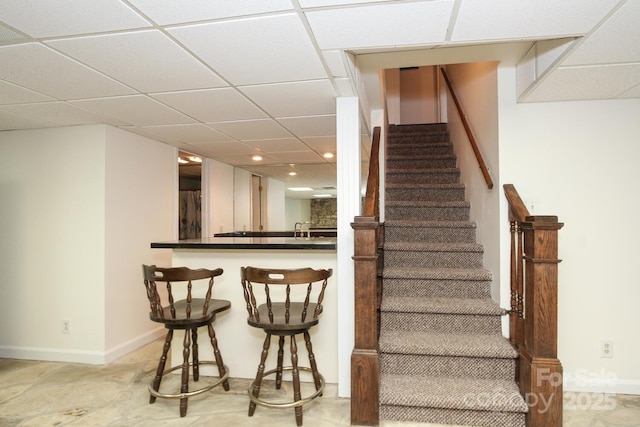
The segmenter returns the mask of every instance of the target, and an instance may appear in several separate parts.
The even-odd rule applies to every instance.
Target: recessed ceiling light
[[[333,196],[329,194],[316,194],[314,195],[313,196],[313,197],[320,198],[329,198]]]
[[[197,163],[201,163],[202,162],[202,158],[197,156],[191,156],[190,155],[189,160]]]
[[[261,161],[263,159],[262,156],[258,155],[254,155],[253,157],[252,155],[252,160],[257,161]]]
[[[329,159],[334,157],[334,154],[330,152],[327,152],[323,154],[323,157]]]
[[[289,190],[294,191],[311,191],[314,189],[307,187],[291,187],[293,188],[288,188]]]
[[[287,174],[290,176],[296,176],[297,174],[297,172],[293,171],[292,171]]]
[[[188,160],[181,157],[178,157],[178,163],[182,164],[186,164],[190,162]]]

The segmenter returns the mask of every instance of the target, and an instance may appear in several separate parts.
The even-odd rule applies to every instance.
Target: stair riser
[[[431,124],[412,124],[394,125],[396,124],[389,125],[388,130],[389,135],[413,133],[417,132],[423,134],[427,133],[440,132],[448,132],[448,127],[447,123],[433,123]]]
[[[438,170],[434,170],[434,172],[424,171],[408,173],[405,171],[397,173],[393,172],[388,172],[386,175],[386,183],[391,184],[395,183],[402,184],[422,184],[426,183],[435,184],[446,184],[459,183],[460,174],[458,171],[454,172],[439,172]]]
[[[451,280],[419,279],[384,279],[384,295],[392,297],[395,296],[405,296],[410,295],[417,298],[422,297],[445,298],[469,298],[473,299],[490,298],[491,294],[490,287],[492,282],[488,281],[472,281],[468,280],[462,281]]]
[[[414,407],[385,405],[383,403],[380,407],[380,419],[387,420],[441,424],[470,425],[482,427],[526,427],[525,414],[521,413],[479,411]],[[473,395],[469,397],[473,400]]]
[[[430,188],[387,188],[385,192],[386,200],[414,200],[431,201],[435,200],[444,201],[465,201],[465,189],[463,188],[450,189]]]
[[[511,380],[515,379],[515,369],[516,363],[514,359],[505,359],[474,357],[448,357],[444,356],[388,353],[381,351],[380,358],[380,373],[385,374],[395,374],[415,376],[440,376],[462,378],[495,379]]]
[[[450,228],[428,227],[391,227],[385,226],[385,242],[415,241],[432,242],[442,242],[453,243],[457,242],[466,243],[474,243],[476,240],[475,228]]]
[[[408,134],[394,134],[389,136],[388,140],[390,145],[395,145],[407,143],[410,144],[424,144],[444,142],[450,142],[450,138],[448,133],[444,132],[433,132],[435,133],[423,134],[418,133]]]
[[[385,211],[386,219],[426,221],[432,220],[451,221],[469,221],[469,207],[424,207],[402,206],[386,206]]]
[[[405,330],[438,333],[497,334],[501,334],[501,321],[500,316],[468,315],[429,313],[414,313],[392,312],[381,311],[381,326],[387,330]]]
[[[441,143],[435,144],[436,143],[428,145],[400,144],[387,147],[387,155],[411,155],[418,156],[441,155],[453,155],[453,144],[445,144]]]
[[[426,169],[431,168],[435,169],[452,168],[457,167],[455,158],[444,158],[422,159],[412,157],[410,158],[387,159],[386,164],[389,169],[412,169],[417,168]]]

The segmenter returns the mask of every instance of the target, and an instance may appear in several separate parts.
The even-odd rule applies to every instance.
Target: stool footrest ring
[[[248,390],[248,394],[251,401],[257,405],[270,408],[282,408],[280,409],[300,407],[311,401],[322,394],[325,386],[325,380],[323,375],[318,372],[321,384],[318,390],[314,393],[306,397],[302,397],[300,400],[280,403],[269,402],[253,395],[252,391],[255,381],[251,383]],[[263,374],[263,378],[269,375],[276,373],[278,369],[274,369],[267,371]],[[300,366],[298,371],[314,372],[308,367]],[[294,371],[292,366],[282,367],[282,371]]]
[[[149,391],[152,396],[161,398],[178,399],[186,398],[201,394],[210,390],[227,380],[229,376],[229,370],[227,365],[223,365],[225,370],[225,375],[220,378],[213,384],[191,391],[184,393],[164,393],[154,390],[150,384],[148,387]],[[165,374],[182,368],[182,364],[168,369],[163,372],[163,379]],[[217,366],[217,363],[213,361],[200,361],[198,365],[213,365]],[[188,366],[193,367],[192,362]]]

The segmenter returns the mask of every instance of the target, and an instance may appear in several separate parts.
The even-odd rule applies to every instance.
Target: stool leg
[[[197,327],[192,330],[192,349],[193,371],[193,375],[194,381],[199,381],[199,361],[198,344],[198,340]]]
[[[252,391],[252,395],[257,398],[259,396],[263,375],[265,368],[265,362],[267,357],[271,339],[271,334],[267,333],[263,346],[260,362],[256,376],[254,382]],[[256,409],[256,405],[254,402],[250,402],[248,415],[252,417]]]
[[[214,354],[220,377],[222,378],[226,373],[224,366],[223,360],[217,344],[217,340],[214,329],[212,323],[208,323],[208,331],[211,343],[213,348]],[[225,391],[229,391],[229,383],[228,379],[223,382],[223,387]]]
[[[312,349],[312,345],[309,332],[305,330],[304,337],[309,357],[309,359],[316,390],[320,390],[321,384],[319,373],[317,367],[315,356]]]
[[[167,358],[173,336],[173,329],[169,329],[166,336],[165,342],[163,346],[162,354],[156,371],[156,375],[153,381],[152,386],[152,390],[158,391],[160,386]],[[156,396],[150,395],[149,403],[154,403],[156,400]]]
[[[294,401],[298,402],[297,401],[301,400],[300,380],[299,375],[298,361],[297,348],[295,337],[295,335],[291,335],[290,339],[291,341],[290,348],[291,352],[292,368],[292,375],[294,391]],[[298,405],[295,409],[295,414],[297,426],[302,426],[302,407]]]
[[[276,379],[276,389],[281,389],[282,380],[284,348],[284,343],[285,339],[284,336],[279,336],[279,347],[277,360]]]
[[[183,361],[181,373],[182,374],[181,381],[181,393],[188,393],[189,368],[189,359],[191,342],[190,341],[190,334],[188,329],[185,329],[184,339],[183,344]],[[187,397],[180,398],[180,416],[182,417],[186,416],[187,410],[187,403],[188,405]]]

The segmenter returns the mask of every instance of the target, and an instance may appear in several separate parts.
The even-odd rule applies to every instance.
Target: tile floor
[[[154,405],[149,405],[147,386],[154,373],[162,342],[156,341],[106,366],[96,366],[65,363],[0,359],[0,427],[83,426],[235,426],[295,426],[293,410],[277,410],[259,407],[253,417],[247,417],[248,398],[246,392],[249,380],[231,379],[231,391],[226,392],[220,387],[202,395],[190,398],[187,416],[180,419],[177,400],[159,399]],[[585,394],[577,395],[566,394],[565,398],[564,427],[589,427],[640,426],[640,396],[611,396],[604,400],[602,396]],[[312,427],[348,426],[350,418],[350,400],[337,397],[337,386],[327,385],[324,395],[304,407],[304,426]],[[434,427],[433,425],[392,422],[381,422],[382,427],[409,426]],[[179,380],[175,374],[172,379]]]

